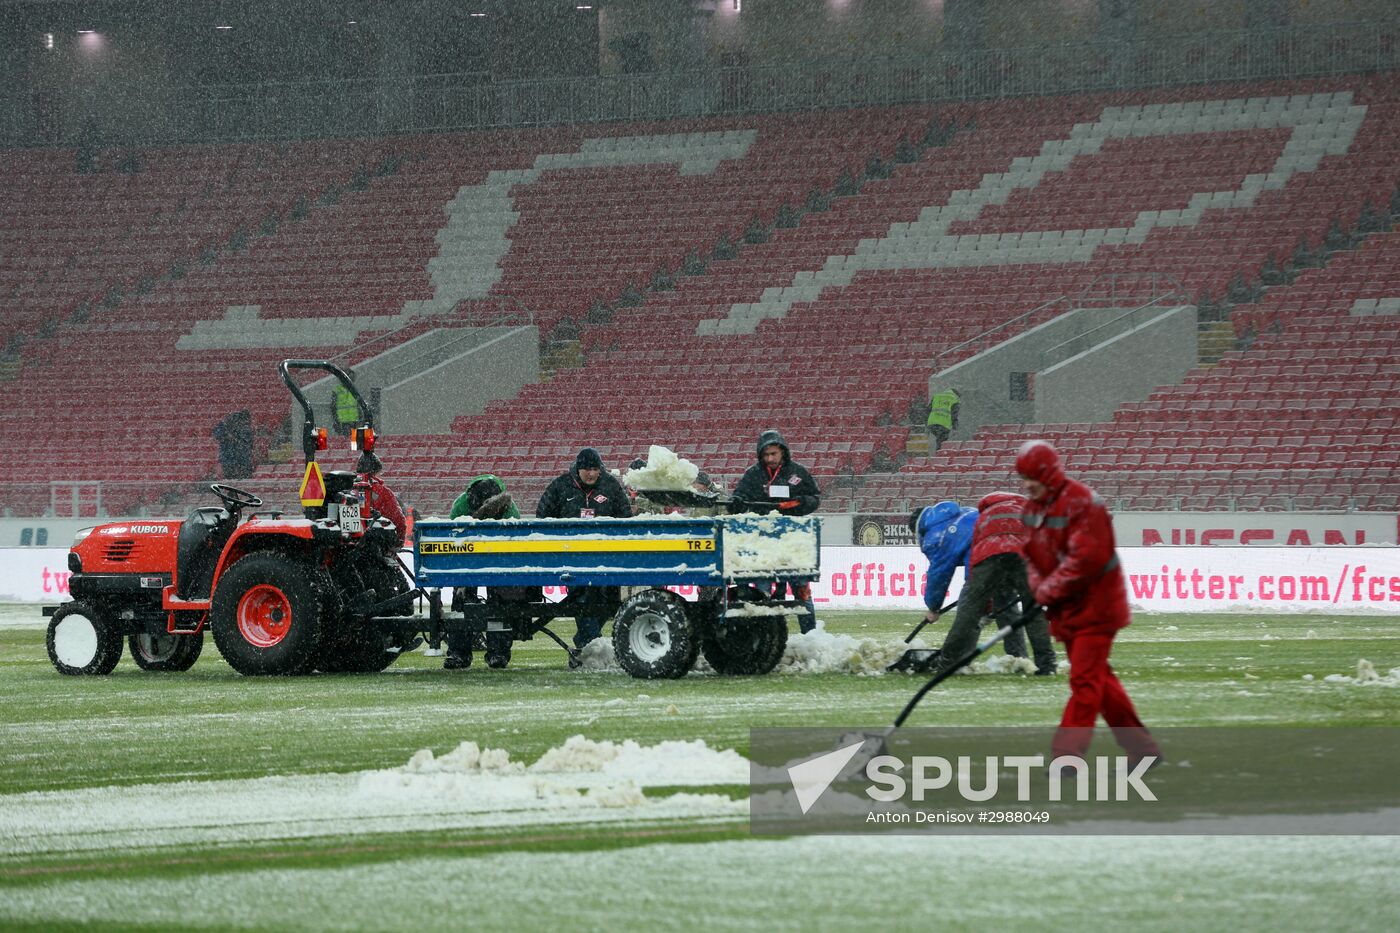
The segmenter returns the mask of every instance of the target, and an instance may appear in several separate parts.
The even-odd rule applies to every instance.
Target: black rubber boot
[[[503,669],[507,667],[511,658],[512,639],[510,633],[493,633],[486,634],[486,643],[485,658],[487,666],[493,669]]]

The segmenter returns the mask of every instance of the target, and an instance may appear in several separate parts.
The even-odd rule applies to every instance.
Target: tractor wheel
[[[353,622],[341,616],[343,629],[337,632],[338,641],[325,647],[316,665],[319,670],[330,673],[373,673],[383,671],[401,656],[404,643],[400,635],[387,636],[371,626],[352,631]],[[410,591],[407,582],[396,561],[367,561],[357,567],[359,576],[365,586],[375,591],[376,599],[381,601]],[[386,615],[412,612],[411,600],[403,600],[385,610]]]
[[[787,643],[788,629],[785,616],[760,617],[747,620],[730,620],[706,628],[702,642],[702,651],[706,660],[717,673],[729,675],[756,675],[770,673],[781,659]]]
[[[141,670],[157,672],[187,672],[196,662],[202,651],[204,636],[202,631],[197,634],[171,634],[164,632],[154,632],[135,634],[128,636],[128,647],[132,658]]]
[[[122,638],[107,616],[100,610],[88,603],[77,601],[62,605],[52,617],[46,631],[46,645],[49,657],[56,670],[65,675],[107,675],[113,671],[122,654]]]
[[[668,591],[649,589],[628,598],[614,619],[612,638],[616,658],[621,667],[633,677],[645,679],[678,678],[689,672],[698,654],[699,644],[698,633],[691,621],[683,600]]]
[[[316,663],[323,624],[324,596],[320,577],[325,575],[304,561],[278,551],[263,551],[250,554],[236,561],[219,579],[211,605],[211,628],[216,646],[234,671],[247,675],[295,674],[309,671]]]

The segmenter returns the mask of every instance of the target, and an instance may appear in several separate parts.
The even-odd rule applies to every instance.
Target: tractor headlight
[[[81,543],[94,531],[96,526],[90,526],[79,530],[75,535],[73,545],[75,547]]]

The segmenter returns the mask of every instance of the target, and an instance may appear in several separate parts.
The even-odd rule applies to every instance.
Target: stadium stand
[[[857,476],[904,451],[909,406],[924,394],[931,363],[939,354],[1059,296],[1073,295],[1110,273],[1153,271],[1176,277],[1191,292],[1222,296],[1234,277],[1256,278],[1270,258],[1289,255],[1301,237],[1319,243],[1334,220],[1350,226],[1366,203],[1385,204],[1399,177],[1395,75],[970,103],[938,111],[958,132],[821,209],[845,176],[858,178],[871,155],[888,160],[900,139],[923,139],[934,109],[914,107],[636,125],[405,137],[288,162],[291,200],[393,153],[398,171],[367,179],[205,266],[24,346],[13,393],[20,406],[0,426],[18,450],[21,479],[148,480],[139,498],[154,503],[161,484],[208,477],[215,455],[208,428],[228,411],[248,406],[269,430],[286,412],[285,395],[270,374],[279,357],[340,352],[388,332],[406,340],[416,318],[453,310],[470,322],[491,313],[490,297],[509,294],[536,313],[544,337],[566,318],[580,331],[588,362],[455,422],[452,436],[394,436],[385,449],[392,476],[423,512],[442,508],[462,478],[486,468],[505,474],[526,503],[587,444],[617,467],[659,442],[732,479],[750,462],[757,431],[777,426],[819,477]],[[1091,476],[1136,508],[1171,504],[1184,497],[1239,507],[1246,494],[1385,505],[1393,489],[1360,460],[1394,412],[1379,405],[1323,429],[1294,405],[1277,407],[1281,441],[1308,437],[1303,456],[1236,464],[1227,428],[1183,407],[1174,427],[1154,428],[1176,391],[1161,391],[1143,406],[1123,405],[1112,425],[992,428],[887,477],[874,473],[853,498],[833,488],[830,506],[889,507],[909,498],[973,495],[1004,479],[1012,441],[1031,432],[1059,439],[1075,459],[1092,450]],[[1394,353],[1394,329],[1383,315],[1353,316],[1342,310],[1357,342],[1305,344],[1340,392],[1363,400],[1395,371],[1342,368],[1357,351]],[[1216,387],[1305,334],[1311,291],[1296,312],[1278,288],[1245,318],[1283,328],[1186,385]],[[651,291],[634,307],[617,296],[712,250],[720,236],[738,245],[737,254]],[[1218,436],[1230,441],[1218,459],[1184,471],[1168,452]],[[805,204],[820,195],[795,226],[772,226],[781,206]],[[289,468],[265,466],[256,482],[284,488]],[[610,320],[590,323],[587,311],[608,302]],[[1324,463],[1329,485],[1324,493],[1310,481]],[[741,242],[755,217],[764,235]],[[1319,320],[1318,339],[1343,330]]]

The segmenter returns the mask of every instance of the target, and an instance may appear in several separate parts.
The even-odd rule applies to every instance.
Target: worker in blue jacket
[[[976,509],[960,506],[957,502],[945,500],[920,510],[915,525],[915,536],[920,548],[929,562],[924,591],[924,600],[927,607],[926,620],[932,623],[938,621],[938,610],[946,600],[947,592],[955,571],[960,566],[968,569],[974,531],[978,516]]]
[[[929,562],[924,591],[924,600],[927,607],[926,620],[931,623],[939,619],[939,610],[946,601],[948,589],[954,573],[959,566],[963,567],[965,581],[971,569],[971,555],[975,528],[980,514],[975,508],[959,506],[955,501],[945,500],[918,511],[911,521],[918,544]],[[1026,657],[1025,638],[1018,629],[1004,640],[1004,649],[1009,656]],[[935,653],[919,665],[917,669],[929,668],[937,659]]]

